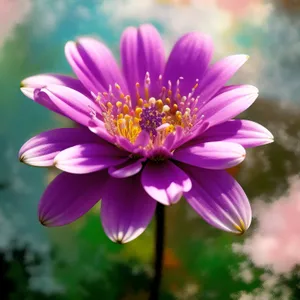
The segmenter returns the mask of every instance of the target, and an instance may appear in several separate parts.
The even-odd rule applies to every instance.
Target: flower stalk
[[[156,221],[155,246],[154,275],[154,276],[150,292],[150,295],[149,300],[155,300],[159,299],[159,293],[161,284],[164,254],[165,231],[165,206],[162,204],[158,204],[156,208],[156,215],[155,213]]]

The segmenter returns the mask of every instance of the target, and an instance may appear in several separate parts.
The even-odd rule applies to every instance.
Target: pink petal
[[[245,159],[246,153],[245,149],[241,145],[229,142],[218,142],[213,142],[201,143],[194,145],[180,148],[174,152],[173,158],[178,161],[202,168],[220,170],[230,168],[235,166],[241,163]]]
[[[107,172],[99,172],[95,173],[82,175],[77,175],[66,173],[62,173],[55,178],[49,185],[42,196],[39,204],[38,213],[40,222],[45,226],[51,227],[56,226],[62,226],[73,222],[79,218],[87,212],[100,200],[106,179],[108,178]]]
[[[144,83],[146,72],[149,72],[151,81],[149,92],[150,96],[158,97],[160,90],[158,83],[159,76],[163,73],[165,62],[165,54],[162,40],[157,30],[151,24],[144,24],[138,28],[130,27],[125,30],[121,38],[120,47],[123,73],[127,81],[129,90],[132,98],[133,106],[135,106],[136,100],[136,83],[139,82],[141,87],[140,92],[141,97],[145,97],[144,88]]]
[[[247,120],[231,120],[212,127],[203,133],[199,139],[204,142],[217,141],[225,141],[230,142],[237,143],[241,145],[246,148],[256,147],[262,145],[268,144],[273,142],[274,138],[270,131],[258,123]]]
[[[85,143],[96,143],[101,141],[99,137],[92,133],[88,130],[84,128],[60,128],[58,129],[50,130],[42,133],[32,138],[25,143],[21,148],[19,152],[19,160],[29,165],[43,167],[52,166],[54,158],[59,152],[63,150],[78,144]]]
[[[251,106],[258,96],[258,91],[256,87],[249,85],[245,85],[235,89],[227,91],[217,96],[211,100],[199,111],[199,115],[203,115],[203,122],[208,122],[211,127],[229,120],[235,117],[244,111]]]
[[[191,188],[191,182],[188,176],[178,167],[173,163],[169,161],[154,163],[156,162],[148,162],[142,172],[141,181],[144,188],[147,193],[154,199],[162,203],[162,204],[169,205],[178,202],[182,196],[183,192],[188,192]]]
[[[124,93],[127,94],[127,87],[117,63],[109,49],[102,43],[95,39],[87,37],[81,37],[76,43],[71,41],[66,44],[65,49],[66,57],[74,72],[85,87],[96,95],[100,92],[108,91],[110,85],[114,87],[115,83],[120,85]]]
[[[104,230],[107,235],[112,241],[120,243],[126,243],[136,238],[141,234],[142,234],[150,222],[154,213],[156,207],[156,203],[144,190],[140,183],[140,176],[138,175],[137,175],[123,179],[117,179],[112,177],[107,181],[105,192],[102,198],[101,209],[101,219]]]
[[[240,185],[225,171],[215,171],[202,169],[194,167],[186,167],[184,169],[190,177],[192,182],[192,189],[188,192],[184,193],[184,196],[188,202],[199,215],[207,222],[213,226],[222,230],[240,234],[244,233],[250,226],[252,217],[251,208],[246,195]]]
[[[65,171],[69,173],[80,174],[84,174],[93,172],[101,170],[116,165],[120,164],[128,160],[128,153],[124,152],[120,150],[116,147],[107,143],[100,144],[85,144],[77,145],[62,151],[55,157],[54,162],[55,166],[59,169]]]

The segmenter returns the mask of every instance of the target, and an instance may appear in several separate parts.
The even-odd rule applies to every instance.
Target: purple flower
[[[121,60],[121,71],[108,48],[97,40],[90,38],[81,38],[76,42],[67,42],[65,49],[66,57],[78,79],[62,75],[44,74],[27,78],[22,83],[22,92],[39,104],[82,125],[78,128],[60,128],[44,132],[32,138],[22,146],[19,155],[22,162],[35,166],[45,167],[54,166],[63,171],[50,184],[41,198],[38,211],[41,224],[48,226],[60,226],[73,222],[87,212],[101,199],[101,219],[105,232],[111,240],[122,243],[131,241],[143,232],[153,216],[157,201],[165,205],[176,203],[182,197],[210,224],[220,229],[238,234],[244,232],[251,224],[251,207],[241,186],[224,170],[242,163],[246,155],[245,148],[271,143],[274,136],[266,129],[253,121],[232,119],[252,105],[258,95],[258,89],[249,85],[224,86],[249,57],[245,55],[232,55],[210,65],[214,46],[208,36],[194,32],[185,35],[178,40],[166,62],[161,37],[152,25],[143,25],[138,28],[128,27],[123,34],[120,42]]]

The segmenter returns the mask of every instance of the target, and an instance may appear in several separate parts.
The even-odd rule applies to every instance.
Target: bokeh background
[[[243,117],[259,122],[272,130],[276,143],[249,151],[246,161],[231,171],[245,189],[253,206],[254,220],[252,227],[245,235],[237,237],[211,228],[194,213],[184,201],[167,209],[167,231],[161,299],[204,299],[271,300],[300,299],[300,176],[300,55],[300,1],[294,0],[269,1],[255,0],[10,0],[0,0],[0,230],[0,300],[14,300],[53,299],[63,300],[116,299],[147,299],[152,276],[154,224],[138,239],[126,245],[113,244],[103,233],[96,208],[72,225],[55,229],[45,229],[39,223],[37,217],[37,203],[46,185],[55,175],[55,171],[28,167],[19,163],[17,156],[19,148],[27,139],[40,132],[55,127],[69,126],[68,121],[55,115],[24,97],[19,90],[20,81],[25,77],[39,73],[52,72],[71,74],[71,70],[65,59],[63,48],[65,43],[81,35],[97,36],[111,47],[118,58],[118,43],[121,33],[126,26],[150,22],[157,26],[164,38],[167,51],[182,33],[197,30],[212,35],[216,46],[215,59],[234,53],[247,53],[251,58],[235,77],[234,82],[254,84],[260,89],[260,97]]]

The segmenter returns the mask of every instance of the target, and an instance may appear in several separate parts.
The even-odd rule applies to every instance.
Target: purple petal
[[[246,195],[240,185],[225,171],[215,171],[202,169],[194,167],[188,167],[184,169],[189,175],[192,181],[192,189],[188,192],[184,193],[184,196],[188,202],[199,215],[209,224],[222,230],[240,234],[244,233],[250,226],[252,217],[251,208]]]
[[[166,161],[157,163],[153,162],[148,162],[142,172],[141,181],[144,188],[147,193],[154,199],[162,203],[162,204],[169,205],[178,202],[182,196],[183,192],[188,192],[191,188],[191,182],[188,176],[178,167],[173,163],[169,161]]]
[[[111,177],[107,182],[105,192],[102,198],[101,207],[101,219],[104,230],[107,235],[112,241],[120,243],[126,243],[136,238],[143,233],[153,217],[156,206],[156,202],[145,192],[140,183],[140,175],[133,176],[123,179],[118,179]]]
[[[55,166],[60,169],[69,173],[79,174],[83,174],[90,173],[97,171],[116,165],[120,164],[124,162],[128,159],[128,153],[124,152],[120,150],[116,147],[107,143],[100,144],[83,144],[74,146],[62,151],[55,157],[54,162]]]
[[[202,168],[210,169],[219,170],[230,168],[235,166],[241,163],[245,159],[246,153],[245,149],[240,145],[235,143],[227,142],[218,141],[214,142],[201,143],[191,146],[187,146],[179,149],[174,152],[173,158],[181,162]]]
[[[38,212],[40,221],[43,225],[48,227],[61,226],[71,223],[79,218],[87,212],[100,200],[105,182],[108,177],[107,172],[98,172],[96,173],[81,175],[77,175],[66,173],[62,173],[55,178],[49,185],[42,196],[39,205]]]
[[[134,144],[135,147],[145,147],[149,144],[150,138],[150,136],[148,132],[144,130],[142,131],[141,131],[136,140]]]
[[[126,162],[120,165],[111,167],[108,169],[108,173],[113,177],[118,178],[124,178],[132,176],[138,173],[139,173],[143,166],[142,163],[146,160],[144,159],[140,159],[138,160],[129,160]]]
[[[37,102],[51,110],[60,114],[72,120],[87,127],[91,119],[91,113],[99,111],[99,107],[92,101],[82,94],[70,88],[62,86],[56,85],[48,85],[47,88],[43,88],[39,90],[36,90],[34,99]]]
[[[245,85],[240,87],[223,93],[217,96],[211,100],[200,110],[199,114],[203,116],[203,122],[208,122],[211,127],[215,125],[220,124],[233,118],[244,111],[251,106],[258,96],[258,91],[256,87],[249,85]]]
[[[19,157],[20,161],[33,166],[37,166],[41,167],[52,166],[54,158],[59,152],[63,150],[78,144],[87,143],[96,143],[100,140],[96,135],[92,133],[88,130],[84,128],[60,128],[58,129],[50,130],[42,133],[32,138],[25,143],[21,148],[19,152]]]
[[[109,49],[105,45],[93,38],[84,37],[79,39],[76,43],[71,41],[66,44],[65,49],[66,57],[74,72],[85,87],[96,95],[100,92],[108,91],[110,85],[114,87],[115,83],[120,85],[124,93],[127,94],[127,87],[117,63]]]
[[[23,90],[24,94],[28,97],[32,99],[34,99],[34,89],[39,88],[39,89],[47,86],[48,85],[61,85],[66,86],[75,90],[87,96],[87,97],[91,97],[91,95],[82,84],[79,80],[69,76],[58,74],[52,74],[48,73],[50,74],[41,74],[29,77],[24,79],[21,83],[21,88],[27,88]],[[31,91],[31,93],[28,92]]]
[[[88,126],[89,130],[103,139],[113,144],[114,144],[115,140],[115,137],[110,134],[106,129],[104,122],[100,120],[97,118],[91,118],[88,123]]]
[[[222,87],[219,91],[218,89],[218,91],[212,98],[216,97],[216,96],[225,92],[240,88],[241,87],[244,85],[229,85],[227,86]]]
[[[233,55],[225,58],[217,62],[210,67],[207,71],[205,75],[203,80],[199,85],[198,90],[200,91],[201,99],[204,101],[208,101],[225,85],[244,63],[248,60],[249,56],[245,55]]]
[[[217,141],[226,141],[240,144],[241,145],[246,148],[256,147],[262,145],[268,144],[273,142],[274,138],[270,131],[261,125],[255,122],[247,120],[231,120],[212,127],[203,133],[199,139],[204,142]]]
[[[171,81],[174,93],[176,90],[176,83],[179,78],[183,77],[179,86],[181,96],[187,96],[195,85],[197,80],[201,81],[208,67],[213,54],[213,43],[210,37],[197,32],[193,32],[187,34],[180,38],[174,46],[171,52],[168,60],[163,78],[164,78],[164,86],[168,86],[168,81]],[[195,94],[197,93],[198,89],[197,89]]]
[[[152,25],[144,24],[138,28],[130,27],[125,30],[122,36],[120,44],[122,67],[124,75],[127,81],[130,94],[132,98],[133,106],[135,106],[136,100],[136,83],[139,82],[141,86],[140,91],[141,97],[145,97],[144,88],[144,84],[146,72],[150,74],[151,83],[149,88],[150,96],[158,97],[160,88],[158,84],[159,77],[163,72],[165,64],[165,54],[162,40],[159,33]]]

